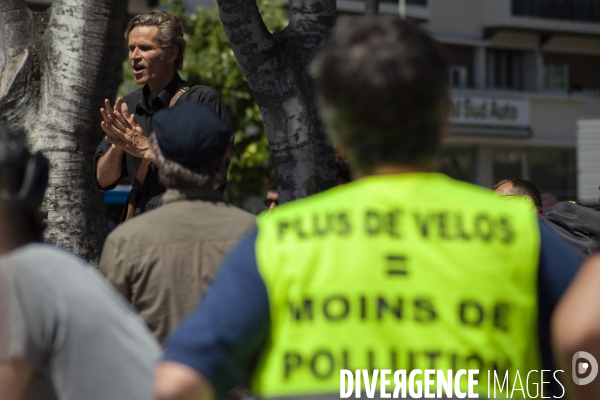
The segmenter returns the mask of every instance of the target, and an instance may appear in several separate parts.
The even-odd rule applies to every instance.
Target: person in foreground
[[[21,131],[9,131],[0,121],[0,400],[30,399],[93,400],[146,400],[152,397],[152,381],[153,369],[160,355],[159,347],[143,324],[94,269],[82,260],[69,253],[42,242],[42,225],[38,210],[48,182],[48,162],[41,153],[30,154],[26,147],[25,133]]]
[[[560,302],[558,306],[552,321],[554,328],[553,343],[557,353],[559,366],[566,371],[568,395],[570,400],[594,399],[600,398],[600,380],[597,375],[599,373],[598,362],[600,358],[600,289],[600,255],[591,257],[585,262],[576,278]],[[583,379],[592,378],[589,382],[581,382],[574,384],[571,376],[575,379]]]
[[[157,371],[154,386],[157,399],[204,399],[219,396],[234,385],[249,385],[257,398],[339,398],[342,390],[355,398],[354,385],[340,381],[341,370],[405,371],[403,395],[418,398],[435,391],[420,374],[413,385],[406,381],[411,370],[455,370],[455,385],[440,392],[450,397],[472,391],[486,397],[488,370],[508,371],[511,380],[550,364],[549,321],[553,308],[580,264],[575,254],[537,220],[525,202],[509,202],[493,195],[492,191],[450,179],[432,171],[449,112],[447,67],[436,42],[415,25],[394,17],[364,17],[340,21],[333,35],[311,65],[323,119],[329,134],[354,169],[357,180],[303,200],[280,206],[278,212],[258,219],[258,227],[229,256],[200,308],[173,333]],[[479,369],[474,388],[458,370]],[[387,375],[389,395],[395,388],[393,375]],[[528,381],[540,383],[539,374]]]
[[[192,312],[213,279],[225,256],[255,224],[255,216],[225,202],[224,194],[217,188],[223,179],[223,160],[227,158],[233,137],[232,129],[208,105],[194,102],[185,102],[158,112],[154,118],[155,132],[148,138],[159,167],[159,178],[167,189],[158,208],[118,226],[106,239],[98,269],[137,311],[161,344],[173,328]]]

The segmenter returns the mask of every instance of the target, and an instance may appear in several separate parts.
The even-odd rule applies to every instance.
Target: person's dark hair
[[[369,173],[378,165],[386,164],[399,165],[429,165],[435,156],[439,146],[441,131],[447,115],[448,89],[448,77],[446,61],[438,44],[417,26],[398,17],[374,17],[341,18],[335,31],[327,43],[317,54],[311,66],[311,72],[314,77],[322,116],[334,143],[341,142],[347,149],[350,160],[361,171]]]
[[[267,192],[271,191],[276,192],[278,192],[278,189],[276,180],[272,180],[267,183],[266,188]]]
[[[493,186],[493,191],[497,189],[501,186],[505,184],[510,184],[512,187],[511,193],[518,195],[522,195],[529,196],[533,201],[535,206],[538,213],[542,213],[542,201],[540,192],[536,186],[529,181],[523,179],[517,178],[511,178],[502,180]]]
[[[157,26],[158,32],[156,38],[163,50],[163,58],[166,57],[166,51],[176,46],[180,49],[175,64],[176,69],[180,70],[183,66],[183,57],[186,45],[183,30],[183,25],[178,17],[169,12],[154,10],[147,13],[136,16],[130,20],[125,33],[125,39],[128,41],[130,33],[135,27],[144,26]]]

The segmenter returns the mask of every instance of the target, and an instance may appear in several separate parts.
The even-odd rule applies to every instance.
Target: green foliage
[[[118,96],[122,98],[126,96],[129,93],[139,88],[135,81],[135,79],[130,61],[126,58],[123,64],[123,69],[122,82],[118,90]]]
[[[228,191],[232,201],[238,205],[242,205],[245,199],[251,196],[264,196],[265,186],[273,174],[270,159],[268,143],[259,109],[252,96],[248,83],[244,77],[231,49],[218,13],[218,9],[199,8],[195,14],[184,14],[181,1],[172,1],[170,10],[181,18],[185,28],[187,47],[185,54],[182,75],[185,79],[215,88],[221,95],[227,107],[235,133],[235,143],[228,175],[229,185]],[[257,0],[258,5],[266,25],[274,33],[283,30],[288,22],[284,8],[285,0]]]

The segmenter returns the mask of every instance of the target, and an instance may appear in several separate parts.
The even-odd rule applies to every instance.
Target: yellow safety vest
[[[258,221],[259,231],[256,246],[258,267],[269,296],[271,321],[270,336],[252,380],[253,391],[261,398],[336,393],[340,392],[340,370],[406,369],[479,370],[477,392],[487,395],[487,371],[496,369],[499,377],[508,369],[511,386],[517,369],[524,382],[527,371],[541,368],[537,332],[537,270],[539,254],[539,230],[535,216],[524,202],[510,202],[494,196],[491,191],[453,180],[443,175],[415,173],[369,177],[281,207],[274,213]]]

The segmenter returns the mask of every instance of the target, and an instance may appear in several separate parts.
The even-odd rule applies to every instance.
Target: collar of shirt
[[[160,109],[168,107],[171,100],[174,94],[176,93],[178,84],[184,81],[182,79],[177,72],[174,77],[152,102],[149,106],[149,109],[146,100],[150,95],[150,90],[147,84],[143,87],[143,89],[140,94],[140,97],[137,104],[137,108],[141,108],[147,113],[152,113]],[[154,106],[158,102],[162,103],[162,105]]]
[[[179,201],[192,200],[201,200],[215,202],[226,202],[223,194],[220,190],[194,187],[184,187],[182,188],[177,188],[167,189],[167,190],[162,197],[161,205],[163,205]]]

